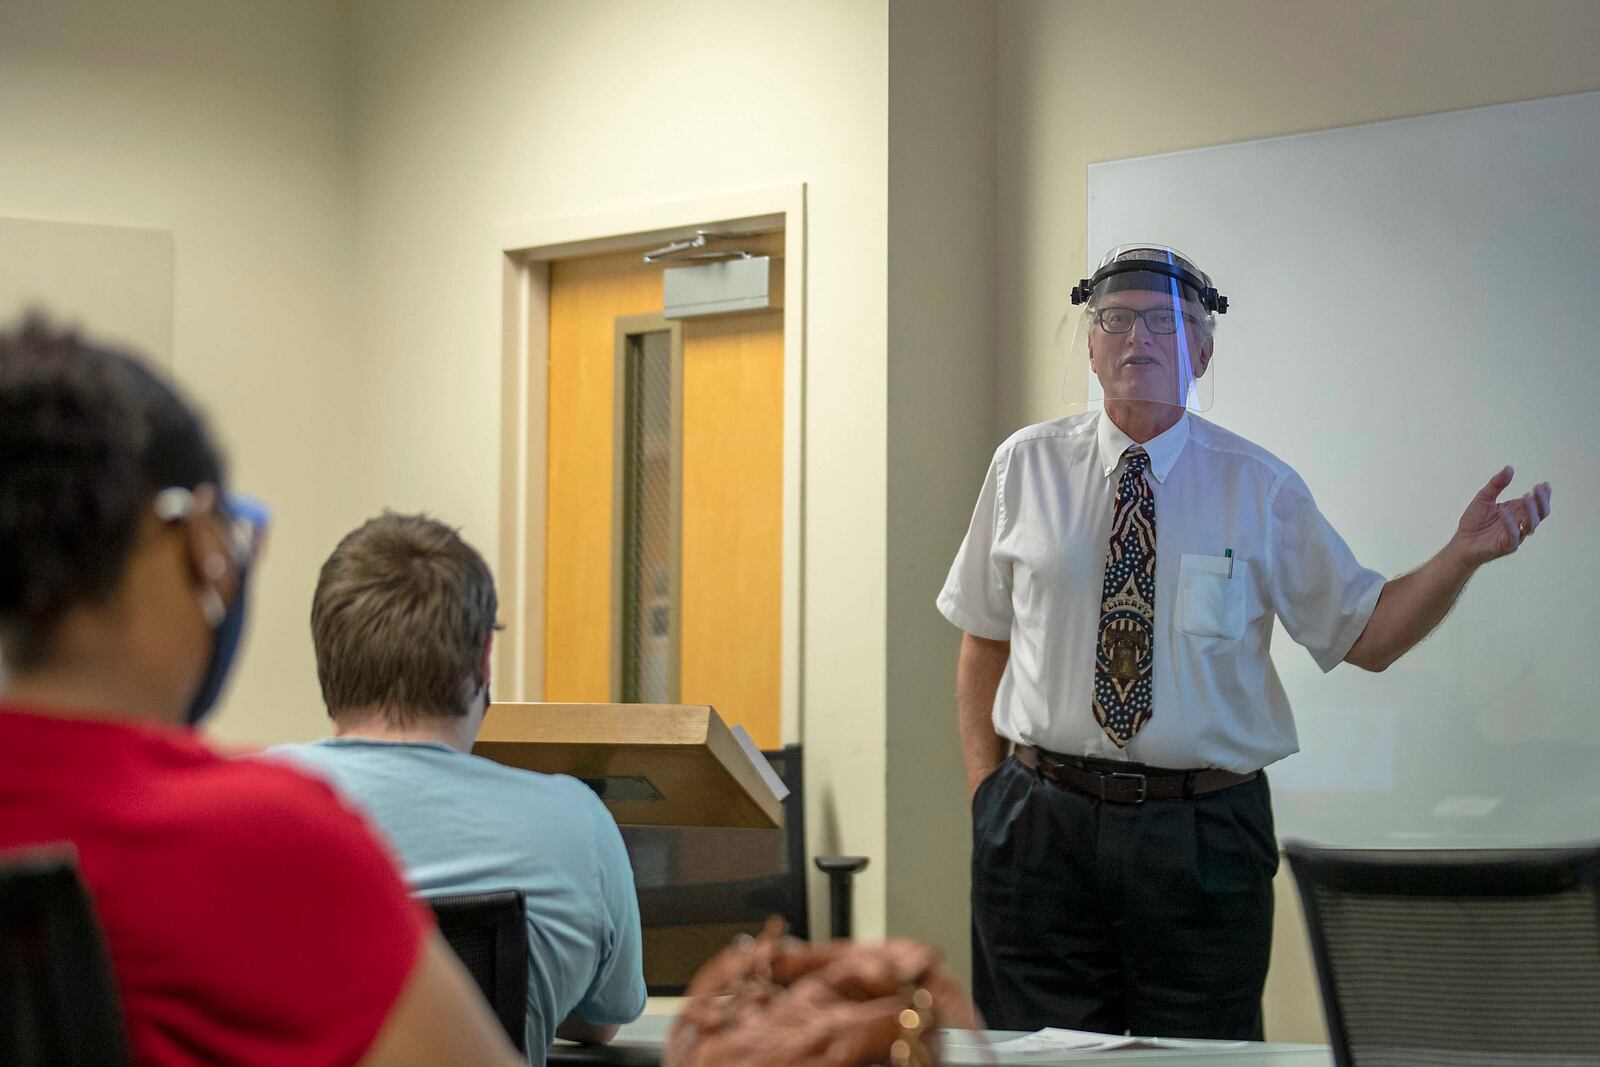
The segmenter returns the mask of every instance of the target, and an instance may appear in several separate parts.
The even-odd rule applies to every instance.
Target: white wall
[[[340,7],[318,0],[124,0],[70,4],[44,0],[7,0],[0,8],[0,216],[144,227],[173,232],[176,249],[173,370],[210,415],[232,458],[235,484],[274,507],[275,529],[255,593],[251,640],[214,731],[230,739],[276,740],[314,735],[324,721],[306,624],[316,568],[353,516],[346,501],[352,383],[350,365],[351,166],[345,101],[346,37]]]
[[[465,536],[492,552],[497,534],[501,283],[496,227],[522,220],[563,217],[803,181],[808,183],[808,234],[803,677],[811,832],[817,847],[873,857],[858,889],[858,926],[870,935],[884,930],[886,533],[886,8],[853,0],[757,5],[733,2],[569,4],[372,0],[356,4],[357,308],[362,379],[374,392],[361,466],[363,498],[401,508],[425,508],[463,527]]]
[[[988,0],[892,0],[889,6],[888,383],[887,903],[890,932],[940,943],[957,973],[968,974],[969,817],[953,697],[959,632],[936,611],[933,601],[963,535],[994,443],[994,225],[995,15]]]
[[[1337,4],[1272,0],[1223,0],[1200,7],[1181,7],[1158,0],[1137,0],[1115,5],[1006,0],[999,9],[999,226],[998,433],[1060,413],[1063,366],[1051,340],[1071,286],[1082,274],[1090,249],[1085,248],[1086,166],[1096,162],[1280,134],[1600,88],[1593,47],[1600,38],[1600,7],[1589,0],[1541,0],[1511,6],[1486,0],[1356,0]],[[1285,876],[1280,876],[1275,956],[1265,1003],[1269,1038],[1319,1040],[1322,1026],[1295,896]],[[1073,367],[1068,380],[1077,388],[1085,369]]]

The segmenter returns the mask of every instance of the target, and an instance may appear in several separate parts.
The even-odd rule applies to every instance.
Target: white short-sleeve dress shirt
[[[1360,563],[1318,510],[1305,483],[1286,463],[1246,440],[1190,413],[1145,445],[1157,513],[1153,718],[1120,750],[1098,725],[1090,708],[1103,581],[1115,494],[1132,441],[1099,411],[1026,427],[1003,442],[991,462],[969,529],[936,604],[951,623],[978,637],[1010,641],[1010,656],[996,695],[992,720],[998,735],[1058,752],[1175,768],[1218,767],[1246,774],[1298,750],[1292,711],[1269,655],[1275,617],[1325,672],[1341,662],[1365,627],[1386,579]]]

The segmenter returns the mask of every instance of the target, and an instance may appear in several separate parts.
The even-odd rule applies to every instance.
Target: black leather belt
[[[1053,783],[1086,795],[1114,803],[1135,804],[1158,800],[1184,800],[1254,780],[1260,771],[1242,774],[1216,768],[1182,770],[1151,767],[1135,763],[1120,764],[1113,761],[1093,761],[1052,752],[1029,745],[1018,744],[1013,753],[1019,761]]]

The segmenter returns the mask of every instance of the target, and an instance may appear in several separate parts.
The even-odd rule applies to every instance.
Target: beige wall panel
[[[970,519],[974,500],[993,446],[995,258],[994,205],[995,12],[988,0],[894,0],[890,5],[889,167],[888,566],[887,672],[889,932],[939,943],[958,975],[968,972],[968,811],[953,696],[959,633],[932,604]]]
[[[684,424],[681,654],[680,687],[683,702],[713,704],[728,723],[743,725],[758,745],[766,749],[780,745],[780,665],[783,400],[783,328],[782,311],[694,318],[686,322],[684,360]]]
[[[172,362],[174,297],[174,244],[172,232],[145,228],[0,218],[0,326],[13,321],[30,309],[42,309],[57,323],[76,326],[97,340],[133,350],[170,374]]]
[[[644,264],[639,253],[629,253],[553,263],[550,276],[550,325],[544,700],[560,702],[606,702],[611,700],[612,545],[615,319],[661,311],[661,269]]]

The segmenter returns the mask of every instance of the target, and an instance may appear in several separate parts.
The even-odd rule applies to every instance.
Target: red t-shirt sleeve
[[[163,948],[165,979],[138,983],[129,993],[149,1002],[127,1005],[136,1060],[165,1063],[216,1062],[297,1067],[355,1063],[367,1052],[410,976],[431,926],[431,914],[410,897],[383,843],[326,785],[286,768],[241,760],[223,763],[194,783],[185,800],[201,823],[185,862],[167,865],[170,876],[141,903],[168,934]]]

